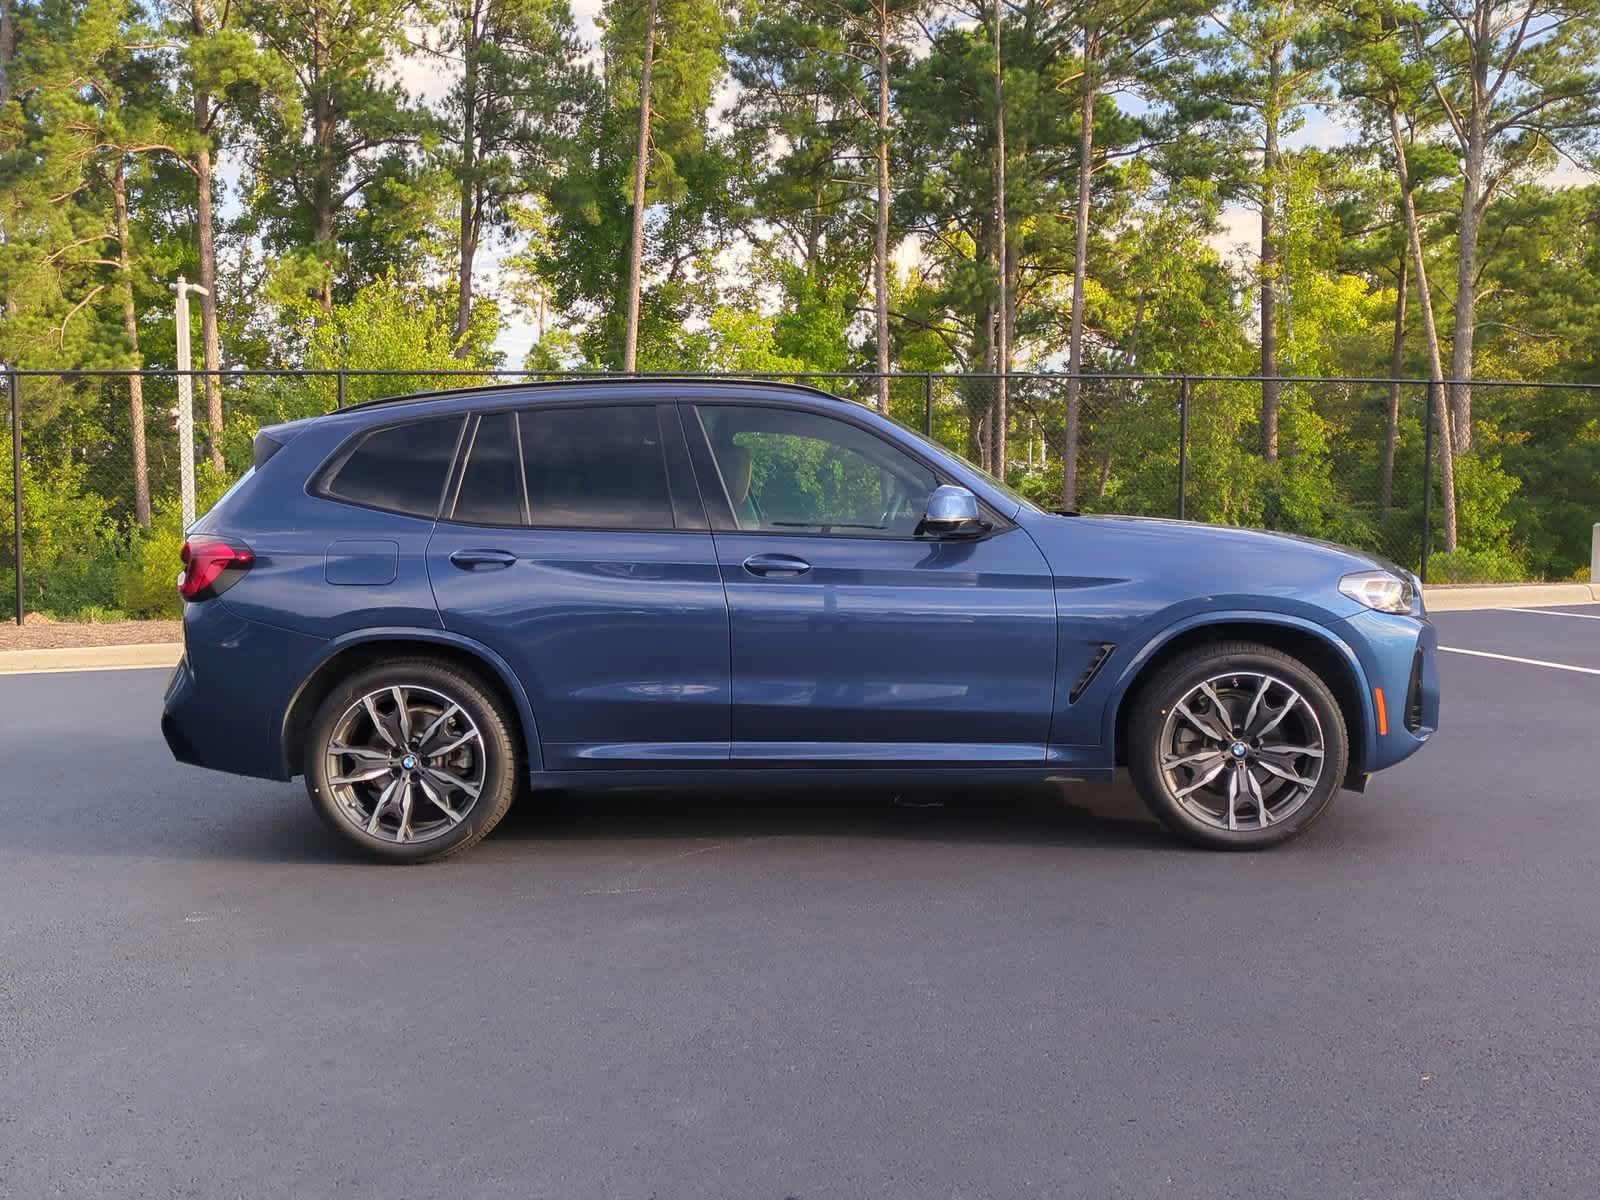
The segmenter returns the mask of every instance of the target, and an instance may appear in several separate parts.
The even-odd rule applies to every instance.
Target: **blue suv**
[[[283,781],[303,773],[313,804],[332,827],[381,860],[415,862],[462,850],[488,834],[522,788],[878,783],[893,787],[1107,780],[1125,764],[1150,808],[1176,834],[1211,847],[1259,848],[1299,834],[1326,811],[1335,793],[1416,752],[1437,726],[1436,640],[1410,573],[1348,549],[1272,533],[1159,520],[1049,514],[932,442],[865,408],[808,388],[768,383],[635,380],[461,390],[383,401],[261,431],[252,468],[191,530],[182,554],[186,652],[166,691],[162,733],[181,762]]]

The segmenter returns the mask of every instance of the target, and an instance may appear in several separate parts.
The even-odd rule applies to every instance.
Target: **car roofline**
[[[644,388],[660,385],[692,384],[698,387],[719,388],[730,387],[756,388],[849,404],[854,402],[812,385],[750,377],[719,376],[713,377],[689,374],[654,374],[638,376],[602,376],[478,385],[410,393],[358,402],[324,415],[333,416],[387,408],[391,406],[534,392],[581,392],[632,386]]]

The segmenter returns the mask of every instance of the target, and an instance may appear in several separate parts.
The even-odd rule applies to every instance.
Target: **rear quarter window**
[[[429,518],[437,516],[464,417],[453,416],[384,427],[366,434],[327,474],[320,490],[327,497],[360,505]]]

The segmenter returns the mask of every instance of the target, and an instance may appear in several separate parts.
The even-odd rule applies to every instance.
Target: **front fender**
[[[484,663],[505,687],[515,703],[529,758],[527,769],[531,772],[543,771],[542,749],[535,717],[525,689],[513,670],[501,656],[480,642],[443,629],[405,626],[360,629],[334,638],[323,645],[301,684],[282,715],[278,741],[279,751],[287,770],[293,771],[294,764],[288,764],[289,722],[307,685],[326,664],[341,653],[359,645],[388,641],[421,642],[445,646],[467,654]]]
[[[1373,762],[1377,752],[1375,712],[1367,674],[1355,649],[1328,626],[1309,618],[1281,612],[1243,608],[1230,608],[1193,613],[1171,622],[1149,638],[1137,653],[1123,665],[1115,680],[1102,717],[1102,741],[1114,757],[1116,731],[1120,712],[1129,692],[1143,669],[1161,649],[1183,634],[1208,625],[1270,625],[1293,630],[1314,637],[1336,654],[1349,670],[1356,683],[1362,711],[1361,762]]]

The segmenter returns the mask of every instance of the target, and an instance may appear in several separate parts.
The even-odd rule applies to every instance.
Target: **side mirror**
[[[972,538],[982,536],[991,527],[980,519],[977,499],[969,489],[955,485],[940,485],[929,496],[924,516],[916,530],[917,535],[949,539]]]

